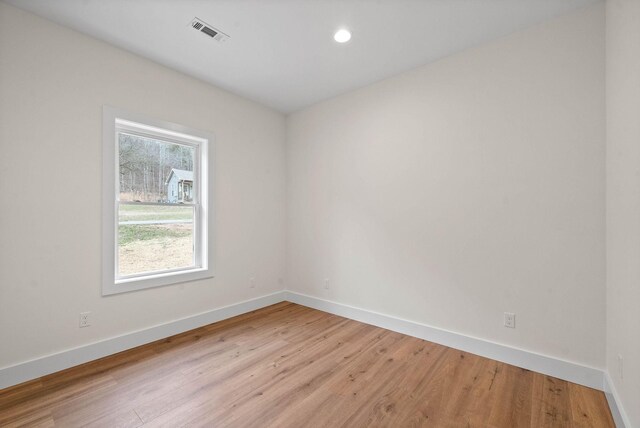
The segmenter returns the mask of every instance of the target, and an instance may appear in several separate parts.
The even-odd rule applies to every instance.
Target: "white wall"
[[[0,231],[0,367],[177,319],[282,289],[277,278],[284,276],[285,165],[284,158],[285,119],[281,114],[25,12],[0,2]],[[211,132],[216,135],[215,215],[217,275],[215,279],[101,298],[101,184],[102,108],[105,104]],[[89,328],[78,329],[78,313],[91,310],[94,324]],[[249,290],[249,276],[256,274],[257,289]]]
[[[640,120],[640,2],[636,0],[608,0],[606,9],[607,69],[607,292],[607,368],[624,407],[633,426],[640,427],[640,330]],[[623,356],[623,377],[620,376],[618,355]]]
[[[600,368],[605,365],[605,177],[604,4],[597,5],[328,101],[291,115],[287,120],[288,289]],[[501,326],[505,310],[517,313],[517,329]],[[330,289],[324,289],[324,278],[330,278]]]
[[[279,290],[286,262],[289,289],[600,368],[605,363],[604,100],[604,12],[600,4],[325,102],[285,118],[271,110],[0,2],[0,344],[0,368]],[[103,103],[212,132],[216,135],[216,279],[102,298],[100,294],[101,111]],[[615,355],[625,355],[625,380],[614,379],[628,406],[638,401],[638,320],[633,303],[638,301],[636,251],[623,234],[640,232],[634,217],[640,206],[629,184],[638,172],[631,129],[638,85],[625,70],[637,68],[637,3],[627,0],[625,8],[635,7],[635,15],[621,10],[622,0],[609,2],[609,50],[609,229],[609,371],[615,376]],[[78,330],[78,312],[92,310],[93,326]],[[502,328],[503,311],[517,312],[517,329]],[[285,137],[287,143],[288,227],[285,231]],[[259,279],[255,291],[248,288],[251,274]],[[288,257],[284,257],[284,236],[288,234]],[[324,290],[324,278],[330,278],[330,290]]]

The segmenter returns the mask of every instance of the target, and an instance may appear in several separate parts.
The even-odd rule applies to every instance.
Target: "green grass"
[[[125,204],[119,206],[119,221],[133,221],[137,220],[141,221],[150,220],[191,220],[193,217],[193,208],[190,206],[168,206],[146,205],[123,205]]]
[[[149,225],[123,225],[119,227],[119,245],[125,245],[132,242],[156,239],[171,238],[179,238],[189,236],[193,233],[190,228],[171,228],[163,226]]]

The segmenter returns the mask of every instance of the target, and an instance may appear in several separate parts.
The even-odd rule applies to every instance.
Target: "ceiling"
[[[5,0],[6,2],[87,34],[286,113],[399,73],[532,25],[599,0],[135,0]],[[190,23],[195,16],[231,36],[227,42],[219,43],[190,27]],[[351,29],[353,36],[351,41],[342,45],[333,41],[333,34],[340,27]]]

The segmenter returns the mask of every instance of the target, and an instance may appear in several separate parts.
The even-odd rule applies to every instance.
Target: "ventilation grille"
[[[191,26],[195,29],[219,42],[224,42],[230,38],[228,35],[218,30],[196,17],[191,23]]]

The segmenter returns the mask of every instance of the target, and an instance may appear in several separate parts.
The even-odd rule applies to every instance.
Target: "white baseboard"
[[[616,389],[608,372],[604,372],[604,390],[612,415],[617,428],[632,428],[630,420],[623,407]]]
[[[158,340],[196,328],[281,302],[285,300],[285,292],[281,291],[272,294],[249,300],[160,325],[97,342],[0,369],[0,389],[11,386],[113,354]]]
[[[379,313],[287,290],[285,297],[288,301],[348,318],[419,338],[527,369],[600,390],[603,390],[604,375],[602,370],[547,356],[480,339]]]
[[[631,428],[631,425],[608,373],[598,369],[484,340],[375,312],[291,291],[281,291],[182,319],[86,345],[0,369],[0,389],[11,386],[161,339],[284,301],[288,301],[426,340],[545,374],[600,390],[604,390],[617,426]]]

